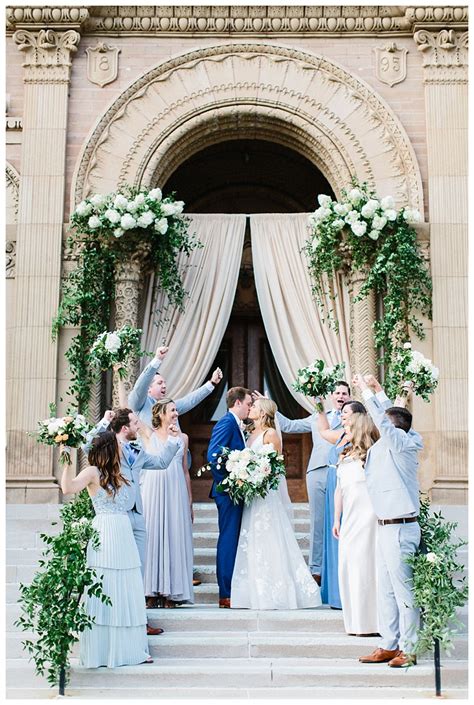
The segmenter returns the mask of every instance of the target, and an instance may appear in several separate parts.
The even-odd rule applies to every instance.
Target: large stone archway
[[[267,138],[298,150],[319,167],[337,194],[347,185],[352,174],[374,186],[381,195],[391,193],[399,203],[410,203],[423,211],[423,199],[421,177],[414,151],[401,124],[389,107],[371,87],[334,62],[323,57],[269,44],[224,44],[181,55],[160,65],[137,80],[115,100],[91,132],[82,151],[74,177],[72,199],[75,203],[94,191],[111,191],[126,183],[141,184],[162,183],[179,163],[204,147],[233,136]]]

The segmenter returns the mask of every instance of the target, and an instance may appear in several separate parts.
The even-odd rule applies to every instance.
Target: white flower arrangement
[[[317,359],[313,364],[298,370],[296,381],[292,384],[294,390],[310,397],[326,397],[335,390],[337,381],[344,379],[345,363],[340,363],[333,366],[327,366],[323,360]],[[323,409],[322,404],[317,402],[317,409],[322,412]]]
[[[273,444],[266,444],[256,450],[246,448],[242,450],[230,450],[225,447],[217,458],[216,468],[220,469],[224,465],[228,474],[221,483],[217,484],[217,491],[228,493],[234,504],[238,504],[243,501],[248,506],[255,497],[265,497],[270,490],[277,488],[281,478],[285,474],[284,457],[275,450]]]
[[[149,354],[141,350],[140,342],[142,330],[126,324],[119,329],[111,332],[103,332],[96,339],[91,347],[89,359],[91,366],[100,371],[105,371],[120,363],[125,366],[131,357]],[[120,377],[124,378],[126,371],[124,368],[120,368],[118,372]]]
[[[86,441],[87,437],[91,430],[91,426],[83,415],[75,412],[73,412],[63,417],[58,417],[54,416],[38,422],[38,430],[33,434],[36,438],[37,442],[58,447],[62,443],[65,447],[59,457],[60,464],[70,464],[71,460],[69,449],[81,447]],[[55,414],[55,406],[50,404],[50,413]]]
[[[413,350],[410,342],[406,342],[397,352],[395,356],[391,371],[392,380],[397,386],[398,391],[402,396],[407,393],[404,387],[404,382],[411,382],[413,386],[413,393],[428,401],[431,394],[436,390],[439,380],[439,370],[431,361],[418,351]]]

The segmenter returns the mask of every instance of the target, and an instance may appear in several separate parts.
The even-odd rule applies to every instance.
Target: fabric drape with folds
[[[169,346],[170,350],[160,369],[174,398],[183,396],[202,383],[214,360],[229,320],[235,296],[242,255],[246,222],[245,214],[191,214],[190,231],[195,233],[205,247],[193,250],[189,256],[181,254],[180,259],[184,288],[189,294],[185,302],[185,310],[183,314],[174,306],[169,306],[166,295],[160,290],[155,291],[153,276],[148,288],[143,324],[142,349],[155,350],[161,342]],[[162,315],[156,314],[157,309]]]
[[[312,412],[313,407],[305,397],[292,389],[291,384],[295,380],[297,369],[311,363],[317,358],[322,358],[329,364],[346,362],[346,378],[350,381],[349,313],[350,309],[349,296],[340,276],[331,282],[336,298],[334,304],[339,325],[338,334],[322,322],[318,308],[311,295],[311,283],[305,256],[301,250],[308,236],[308,213],[292,214],[259,214],[250,216],[253,264],[256,288],[266,332],[280,372],[288,388],[300,405]]]

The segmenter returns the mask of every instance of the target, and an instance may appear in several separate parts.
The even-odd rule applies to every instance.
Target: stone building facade
[[[415,399],[414,408],[417,428],[426,440],[420,479],[436,502],[463,503],[467,498],[467,185],[468,12],[466,7],[344,6],[110,6],[10,7],[6,10],[7,113],[6,117],[7,393],[7,499],[13,502],[55,502],[59,497],[53,453],[26,435],[47,412],[49,402],[62,398],[69,382],[64,353],[75,331],[66,329],[55,343],[51,339],[51,319],[59,303],[61,278],[74,264],[74,254],[64,248],[69,213],[82,198],[94,192],[109,192],[124,184],[163,185],[189,158],[214,145],[237,139],[267,140],[304,156],[320,171],[337,196],[354,174],[384,193],[420,209],[425,218],[418,234],[433,277],[433,320],[426,323],[427,337],[417,347],[435,361],[441,372],[440,386],[429,407]],[[374,368],[375,354],[366,346],[376,302],[354,309],[354,362],[368,371]],[[117,285],[117,319],[133,321],[138,305],[139,263],[130,263]],[[90,409],[93,416],[100,412],[97,396]]]

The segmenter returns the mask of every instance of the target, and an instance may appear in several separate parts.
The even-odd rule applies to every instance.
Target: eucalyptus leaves
[[[428,270],[419,250],[413,225],[421,220],[421,215],[415,209],[407,207],[396,210],[393,197],[389,196],[381,199],[365,185],[354,181],[351,187],[343,191],[343,198],[338,202],[325,195],[318,196],[319,207],[309,218],[311,233],[304,247],[313,284],[313,294],[323,314],[327,314],[326,297],[332,298],[329,283],[338,271],[347,275],[358,270],[364,272],[364,282],[356,300],[364,299],[371,291],[382,296],[383,312],[374,325],[374,345],[381,350],[386,367],[390,368],[393,350],[409,338],[411,331],[420,338],[425,337],[420,316],[431,317],[431,281]],[[337,330],[337,322],[333,312],[329,312],[328,322]],[[389,395],[395,391],[389,378],[387,385]]]

